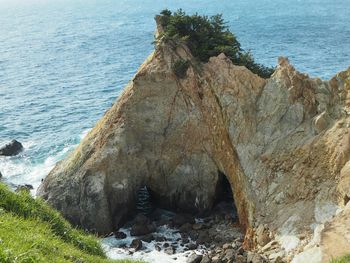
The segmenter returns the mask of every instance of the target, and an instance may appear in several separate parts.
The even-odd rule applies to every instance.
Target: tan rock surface
[[[324,256],[323,258],[323,262],[328,262],[332,259],[350,253],[350,212],[349,208],[339,214],[330,222],[326,224],[324,230],[322,231],[321,238],[320,246]]]

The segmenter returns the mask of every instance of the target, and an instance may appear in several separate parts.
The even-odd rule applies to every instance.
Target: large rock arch
[[[311,233],[319,229],[344,207],[350,196],[348,188],[349,174],[347,169],[350,158],[350,96],[350,69],[338,74],[329,81],[312,78],[295,70],[284,57],[279,60],[279,65],[270,79],[262,79],[244,67],[236,66],[222,54],[211,58],[208,63],[198,64],[186,47],[169,41],[160,43],[140,68],[117,101],[82,141],[76,150],[54,168],[39,187],[38,194],[59,210],[73,223],[100,233],[108,233],[125,219],[135,206],[137,190],[146,184],[165,207],[201,212],[211,209],[217,193],[218,171],[226,175],[231,185],[240,222],[248,234],[247,247],[262,246],[252,229],[268,229],[288,253],[296,253],[312,239]],[[172,67],[180,58],[191,62],[185,78],[179,78],[174,73]],[[309,246],[318,250],[322,242],[313,240]]]
[[[235,86],[249,78],[247,90],[257,91],[264,86],[265,81],[244,68],[235,66],[224,56],[212,59],[200,73],[194,65],[189,68],[187,78],[180,79],[173,73],[172,66],[176,60],[182,58],[196,63],[186,47],[173,48],[170,43],[161,43],[140,68],[117,101],[69,157],[57,165],[44,181],[37,193],[61,211],[71,222],[101,233],[109,233],[128,215],[135,205],[137,189],[146,184],[158,198],[164,206],[181,210],[201,212],[211,209],[217,194],[218,171],[222,171],[228,178],[232,185],[241,224],[246,228],[250,223],[254,209],[249,197],[249,189],[235,149],[231,141],[226,118],[222,111],[220,92],[213,84],[217,78],[222,78],[222,73],[216,70],[217,66],[228,74],[236,75],[236,81],[221,84]]]

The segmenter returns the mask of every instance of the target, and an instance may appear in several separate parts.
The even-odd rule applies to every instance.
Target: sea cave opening
[[[214,214],[218,214],[221,216],[229,218],[233,221],[238,221],[238,216],[233,195],[231,184],[228,179],[226,175],[222,172],[218,170],[218,178],[215,192],[215,196],[212,204],[210,209],[204,213],[198,214],[193,214],[193,216],[198,217],[203,217],[210,216]],[[132,213],[134,216],[140,214],[147,217],[153,217],[156,213],[158,217],[160,213],[164,213],[168,214],[175,213],[188,213],[188,211],[183,211],[176,209],[168,208],[164,209],[162,202],[159,202],[159,196],[151,190],[152,189],[145,185],[142,185],[137,192],[136,198],[135,211]]]
[[[218,180],[216,192],[216,196],[213,208],[213,212],[220,211],[224,212],[226,215],[231,216],[234,221],[238,221],[238,216],[237,209],[236,207],[231,184],[228,179],[226,175],[222,172],[218,170]]]
[[[215,180],[216,184],[211,186],[211,194],[208,203],[208,212],[202,213],[180,209],[177,202],[173,203],[167,203],[165,198],[145,184],[141,185],[137,190],[135,194],[135,205],[132,214],[125,223],[114,234],[115,238],[122,248],[126,246],[140,250],[144,243],[146,250],[149,243],[158,251],[171,255],[177,252],[183,252],[200,248],[209,248],[214,245],[220,247],[233,240],[237,240],[242,243],[244,235],[238,223],[237,211],[235,205],[231,185],[226,175],[218,170]],[[133,238],[132,245],[127,243],[130,238]],[[127,235],[131,235],[128,240]]]

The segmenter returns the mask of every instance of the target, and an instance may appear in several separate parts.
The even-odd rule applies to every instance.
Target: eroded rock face
[[[38,194],[63,213],[73,223],[101,233],[108,233],[121,223],[135,207],[137,191],[145,185],[151,190],[153,196],[162,206],[187,212],[203,212],[211,209],[218,194],[219,171],[226,175],[232,187],[240,222],[247,231],[246,247],[256,247],[269,241],[257,241],[254,234],[259,225],[264,225],[263,232],[270,239],[272,234],[287,253],[298,253],[311,240],[314,229],[332,219],[337,209],[341,209],[349,200],[350,120],[350,69],[340,73],[329,81],[311,78],[295,70],[285,58],[280,58],[278,68],[270,79],[265,80],[252,73],[244,67],[236,66],[223,54],[211,58],[208,63],[199,66],[186,47],[162,42],[144,63],[116,102],[83,140],[75,151],[52,170],[39,188]],[[180,58],[191,61],[186,78],[179,79],[173,72],[172,65]]]

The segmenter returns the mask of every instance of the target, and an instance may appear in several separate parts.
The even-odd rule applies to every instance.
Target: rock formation
[[[23,145],[19,142],[16,140],[12,140],[12,141],[0,148],[0,156],[14,156],[20,153],[23,149]]]
[[[295,70],[286,58],[280,58],[278,67],[270,79],[264,80],[243,67],[234,65],[224,54],[210,58],[208,63],[200,64],[192,56],[186,46],[176,45],[170,41],[160,41],[155,50],[143,64],[115,103],[83,140],[75,151],[52,170],[38,190],[38,194],[59,210],[73,223],[101,233],[111,232],[134,211],[138,189],[145,186],[150,189],[153,199],[161,206],[177,210],[203,213],[210,210],[220,192],[220,174],[225,174],[231,185],[240,222],[246,233],[246,247],[252,249],[265,246],[271,238],[276,239],[287,256],[301,253],[295,257],[294,262],[302,262],[303,253],[311,253],[324,259],[334,255],[329,245],[335,238],[328,223],[339,229],[345,224],[349,213],[345,206],[350,199],[350,68],[328,81],[310,77]],[[190,64],[185,78],[177,78],[171,66],[179,59],[188,60]],[[350,242],[344,237],[350,233],[350,228],[337,232],[348,246]]]

